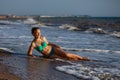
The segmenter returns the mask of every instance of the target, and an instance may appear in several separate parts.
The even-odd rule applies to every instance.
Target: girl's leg
[[[61,48],[56,48],[55,46],[54,51],[54,53],[57,57],[58,55],[58,58],[66,59],[67,57],[66,51],[65,53]]]
[[[68,53],[64,51],[60,48],[54,48],[54,54],[58,56],[59,56],[59,58],[67,59],[80,60],[90,60],[86,57],[82,57],[78,55],[74,54]]]
[[[87,57],[82,57],[76,54],[67,53],[67,55],[70,59],[77,60],[89,60],[89,58]]]

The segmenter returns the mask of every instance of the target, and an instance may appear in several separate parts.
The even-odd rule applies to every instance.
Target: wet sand
[[[16,75],[13,74],[9,72],[9,68],[11,68],[6,65],[2,64],[0,64],[0,80],[23,80],[21,78]]]
[[[25,55],[18,55],[10,53],[6,51],[0,49],[0,80],[79,80],[79,79],[71,75],[66,74],[58,71],[54,68],[59,65],[67,64],[69,63],[65,63],[58,61],[52,60],[40,58],[35,58],[37,59],[28,57]]]

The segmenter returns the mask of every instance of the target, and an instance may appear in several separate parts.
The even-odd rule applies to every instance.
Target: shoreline
[[[0,50],[0,80],[23,80],[21,78],[14,74],[10,72],[10,71],[12,67],[5,64],[4,63],[4,59],[10,56],[12,54],[9,52],[5,51],[1,49]]]
[[[56,66],[65,64],[67,63],[63,63],[63,62],[44,59],[39,58],[37,59],[25,57],[25,55],[11,55],[13,54],[6,51],[0,49],[0,80],[64,80],[68,79],[69,80],[80,80],[76,77],[62,72],[56,70],[55,68]]]
[[[0,63],[0,80],[23,80],[21,78],[14,74],[9,71],[10,69],[10,67],[6,65]]]

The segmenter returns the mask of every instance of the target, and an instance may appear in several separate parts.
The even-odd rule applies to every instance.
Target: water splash
[[[114,77],[119,77],[120,79],[120,70],[116,68],[111,67],[111,68],[106,67],[108,66],[104,67],[106,66],[102,67],[104,66],[98,66],[100,67],[96,66],[92,67],[90,66],[84,65],[80,63],[73,63],[69,65],[57,66],[56,68],[57,70],[68,74],[73,75],[79,78],[87,79],[94,80],[101,80],[102,79],[109,80],[107,79],[111,80],[116,78]],[[64,60],[63,62],[65,62]]]

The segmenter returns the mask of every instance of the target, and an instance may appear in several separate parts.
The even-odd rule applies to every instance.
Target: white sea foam
[[[32,18],[29,18],[23,21],[24,24],[36,24],[38,22],[36,21]]]
[[[114,32],[109,35],[119,38],[120,38],[120,32],[114,31]]]
[[[62,29],[75,30],[80,30],[80,29],[74,26],[66,24],[64,24],[61,26],[58,27]]]
[[[9,29],[12,28],[5,25],[3,26],[2,24],[2,28],[0,25],[0,29]]]
[[[32,25],[32,27],[44,27],[49,28],[49,27],[43,24],[39,24],[41,23]]]
[[[8,48],[0,47],[0,49],[13,53],[14,51]]]
[[[105,53],[119,53],[120,55],[120,51],[116,51],[108,50],[96,49],[86,49],[74,48],[68,48],[62,47],[63,49],[71,51],[81,51],[92,52]]]
[[[0,20],[0,24],[13,25],[18,25],[22,23],[16,22],[5,20]]]
[[[4,39],[8,38],[7,39],[11,38],[9,39],[15,39],[19,38],[20,39],[25,38],[23,39],[29,38],[33,38],[31,36],[27,36],[23,35],[24,36],[0,36],[0,38]]]
[[[23,35],[24,36],[18,36],[18,38],[33,38],[31,36],[27,36]]]
[[[65,73],[73,75],[79,78],[88,79],[96,80],[100,80],[104,78],[105,79],[106,78],[107,79],[111,79],[112,76],[115,75],[119,77],[120,77],[120,70],[115,68],[111,68],[103,67],[105,68],[100,67],[96,67],[94,68],[87,66],[81,65],[83,64],[76,64],[78,63],[74,64],[76,63],[69,65],[57,66],[56,69],[62,72],[66,72]]]

